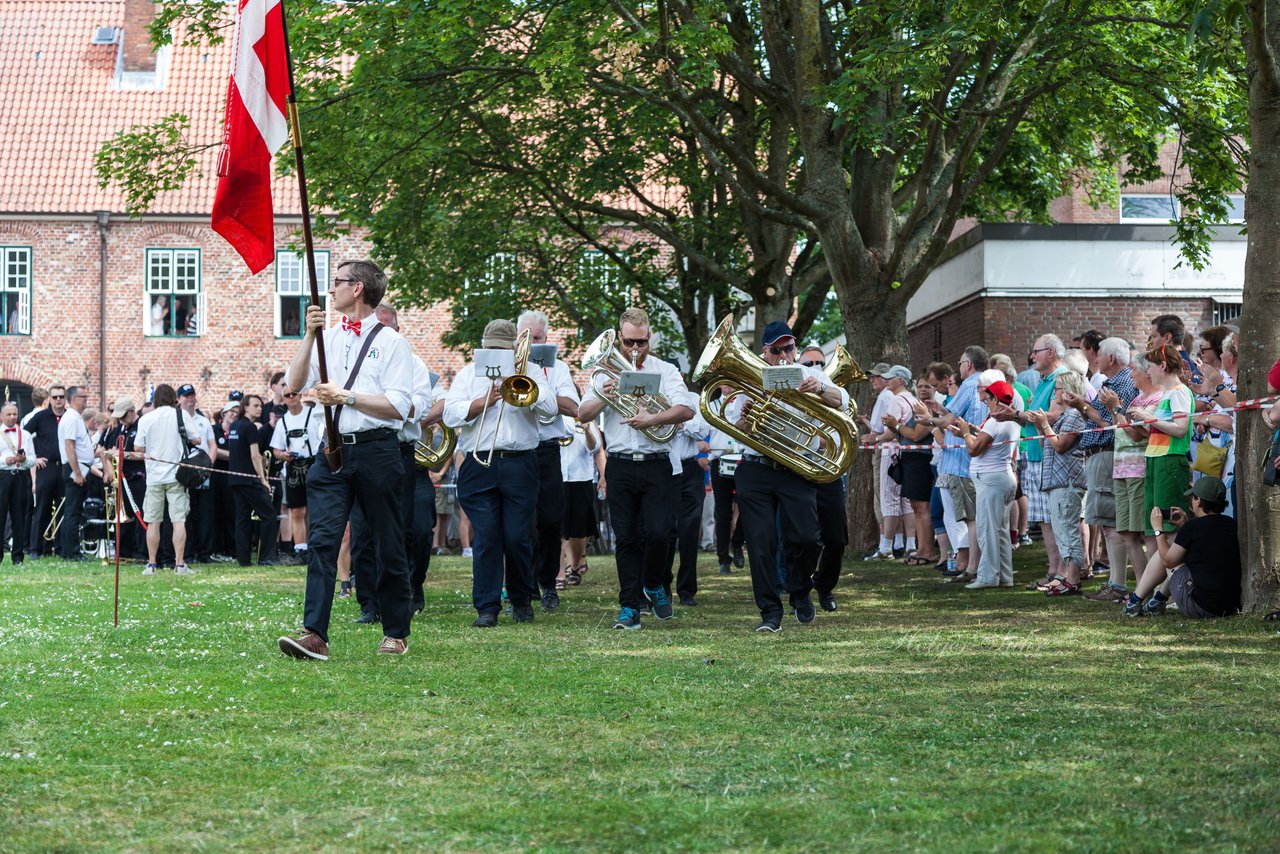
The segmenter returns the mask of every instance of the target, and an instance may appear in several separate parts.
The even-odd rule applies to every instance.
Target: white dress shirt
[[[362,412],[351,406],[344,406],[339,416],[338,431],[345,434],[386,427],[397,431],[410,411],[413,386],[413,355],[405,339],[394,330],[385,327],[375,339],[366,356],[351,391],[360,394],[384,395],[400,416],[396,418],[381,418]],[[322,331],[322,342],[325,349],[329,381],[340,387],[345,385],[365,340],[379,323],[372,314],[362,322],[360,336],[336,326]],[[313,346],[309,376],[300,392],[319,384],[319,353]]]
[[[829,408],[843,412],[847,410],[849,398],[846,390],[833,384],[823,371],[815,367],[799,365],[806,379],[812,378],[818,381],[823,392],[829,389],[836,389],[840,395],[839,406]],[[803,421],[811,421],[810,416],[779,398],[774,404],[790,413],[797,419]],[[818,447],[818,440],[815,438],[807,444],[812,451]],[[749,449],[745,452],[751,456],[765,456],[754,449]],[[791,438],[798,442],[800,434],[796,433]],[[890,402],[894,396],[891,391],[889,395]],[[821,405],[827,406],[824,400]]]
[[[483,455],[491,448],[500,451],[518,451],[535,449],[539,442],[539,416],[550,417],[558,415],[558,403],[543,371],[536,368],[528,375],[538,387],[538,399],[533,405],[525,407],[512,407],[502,401],[490,404],[484,418],[483,435],[478,435],[482,411],[471,419],[467,418],[472,401],[489,391],[493,384],[489,378],[475,376],[474,362],[463,367],[455,376],[446,396],[442,420],[445,425],[458,431],[458,449],[465,453],[478,449]],[[502,417],[496,445],[494,441],[500,413]]]
[[[671,454],[670,443],[658,443],[639,430],[621,423],[624,417],[610,405],[606,405],[600,416],[607,452],[658,454]],[[689,407],[696,414],[698,410],[698,396],[690,391],[675,366],[649,354],[644,360],[639,370],[659,373],[661,377],[660,392],[671,406],[682,405]],[[583,402],[594,399],[604,401],[603,397],[598,394],[593,383],[583,396]],[[677,461],[672,470],[677,472],[680,467]]]
[[[33,445],[33,437],[22,427],[16,425],[12,428],[0,427],[0,471],[22,471],[30,468],[35,464],[36,458]],[[5,463],[5,458],[15,455],[19,449],[26,452],[26,458],[13,465]]]
[[[297,415],[286,412],[278,418],[269,447],[282,452],[293,453],[302,458],[310,458],[319,452],[323,442],[325,425],[323,413],[319,411],[319,406],[305,406]]]
[[[694,417],[680,425],[679,430],[671,443],[673,457],[681,461],[697,457],[700,452],[698,446],[699,442],[706,441],[710,428],[695,408]]]
[[[544,369],[530,362],[528,370],[543,373],[556,396],[569,398],[580,403],[580,397],[569,368],[565,363],[557,359],[550,370]],[[564,419],[557,417],[544,424],[544,418],[539,421],[539,442],[561,439],[568,435],[573,426],[566,428]]]
[[[58,426],[58,444],[60,460],[63,464],[68,464],[65,441],[69,439],[74,440],[76,457],[80,465],[82,474],[87,474],[94,460],[94,447],[82,416],[73,407],[67,407]]]
[[[741,454],[743,447],[736,439],[717,427],[712,427],[709,440],[710,450],[708,455],[710,459],[716,460],[727,454],[732,455]],[[708,404],[716,410],[722,413],[722,419],[730,423],[736,423],[747,400],[746,396],[740,395],[727,400],[723,396]]]
[[[413,381],[411,397],[414,415],[406,418],[398,431],[397,435],[399,442],[411,442],[422,439],[422,430],[419,421],[427,415],[434,402],[432,375],[421,359],[415,354],[411,354],[413,366]]]
[[[564,416],[566,427],[572,431],[573,441],[567,446],[561,448],[561,464],[562,480],[567,483],[572,482],[590,482],[594,480],[595,466],[595,452],[588,448],[585,433],[571,426],[568,417]]]
[[[870,424],[869,428],[872,433],[879,434],[884,432],[883,416],[888,413],[888,407],[896,395],[886,386],[879,394],[874,404],[869,418]]]

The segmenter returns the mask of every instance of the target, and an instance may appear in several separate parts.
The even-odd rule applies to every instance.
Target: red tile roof
[[[156,91],[118,89],[114,81],[119,44],[91,45],[96,28],[124,25],[125,0],[0,0],[0,195],[0,213],[82,213],[98,210],[123,211],[125,201],[118,187],[99,188],[93,160],[102,143],[121,130],[151,124],[175,112],[189,115],[188,143],[219,143],[232,46],[231,38],[216,47],[173,45],[165,84]],[[206,214],[211,209],[216,185],[216,146],[198,156],[199,172],[182,189],[158,194],[149,211],[154,214]],[[273,178],[273,191],[277,213],[298,212],[296,184],[291,178]]]

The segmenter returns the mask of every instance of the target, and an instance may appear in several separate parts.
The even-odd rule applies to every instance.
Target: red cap
[[[998,401],[1007,405],[1011,405],[1014,400],[1015,389],[1006,381],[1001,380],[994,383],[986,387],[987,392],[991,395]]]

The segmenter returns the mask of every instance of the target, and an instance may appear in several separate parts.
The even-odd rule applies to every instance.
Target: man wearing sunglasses
[[[52,542],[44,540],[43,533],[48,528],[53,508],[64,496],[60,464],[60,444],[58,440],[58,427],[66,409],[66,391],[63,385],[50,386],[48,405],[31,415],[24,426],[33,438],[36,470],[35,503],[32,512],[32,525],[28,541],[31,547],[29,556],[35,560],[48,553],[61,554],[61,545],[56,539]]]
[[[679,504],[678,477],[683,470],[669,443],[657,442],[642,431],[646,428],[683,423],[694,417],[699,398],[689,391],[676,366],[650,355],[651,329],[648,314],[638,307],[625,310],[619,320],[619,349],[641,371],[661,375],[659,392],[670,405],[656,414],[642,410],[625,419],[597,389],[594,380],[583,396],[577,417],[584,425],[601,415],[607,454],[607,502],[616,540],[615,556],[620,588],[620,613],[613,627],[631,631],[640,628],[640,609],[648,603],[657,619],[666,620],[674,616],[670,598],[664,587],[670,536]],[[604,395],[617,394],[612,380],[602,381]]]
[[[827,612],[837,611],[837,604],[832,591],[838,582],[843,555],[848,542],[848,528],[845,498],[845,476],[829,483],[815,485],[819,530],[822,549],[813,578],[813,585],[817,593],[820,606]],[[819,347],[809,346],[800,354],[800,365],[821,371],[826,367],[826,355]]]
[[[755,631],[769,633],[780,632],[783,609],[781,595],[784,585],[799,623],[811,623],[816,615],[810,594],[821,549],[815,484],[749,447],[735,475],[740,516],[746,535],[754,596],[762,618]],[[794,364],[796,357],[796,338],[787,324],[777,320],[764,327],[762,357],[768,365]],[[828,406],[842,409],[848,406],[848,393],[832,384],[818,368],[801,366],[804,377],[796,391],[817,396]],[[778,555],[781,546],[786,580],[780,580]],[[791,407],[791,413],[805,417]]]

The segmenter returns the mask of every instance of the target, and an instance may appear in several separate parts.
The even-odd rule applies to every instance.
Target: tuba
[[[519,334],[515,345],[514,366],[514,375],[505,378],[501,384],[499,390],[502,401],[508,405],[523,408],[533,405],[539,399],[539,391],[535,381],[526,374],[528,360],[531,344],[531,331],[526,329]],[[492,445],[486,458],[482,460],[475,448],[472,452],[472,457],[479,464],[487,468],[491,465],[502,420],[505,410],[500,408]],[[489,403],[487,397],[476,431],[477,442],[482,433]]]
[[[837,344],[830,360],[823,371],[832,383],[845,389],[854,384],[868,381],[867,377],[860,367],[843,345]],[[856,419],[858,414],[858,406],[851,394],[847,411],[851,419]]]
[[[812,395],[793,391],[765,391],[762,380],[763,359],[749,351],[736,335],[733,315],[727,315],[714,333],[699,359],[692,376],[694,382],[703,384],[700,403],[701,412],[709,423],[748,447],[813,482],[828,483],[840,477],[851,464],[858,429],[846,411],[833,409]],[[711,397],[719,386],[728,386],[731,397],[745,393],[750,403],[739,424],[728,420],[711,405]]]
[[[428,428],[433,435],[438,432],[441,437],[439,447],[433,447],[434,442],[415,441],[414,456],[415,466],[420,469],[436,469],[444,465],[453,455],[456,449],[457,439],[457,432],[440,422],[435,422]]]
[[[611,328],[598,336],[583,354],[582,370],[593,372],[590,382],[594,391],[625,419],[635,416],[642,408],[649,413],[658,413],[670,408],[670,402],[660,394],[633,396],[616,393],[608,394],[596,383],[596,378],[601,375],[617,384],[623,370],[633,370],[633,365],[615,346],[617,333]],[[640,430],[654,442],[663,443],[670,442],[679,429],[678,425],[671,424]]]

